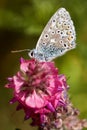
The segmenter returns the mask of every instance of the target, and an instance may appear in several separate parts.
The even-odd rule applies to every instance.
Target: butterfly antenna
[[[25,49],[21,50],[15,50],[10,52],[13,53],[24,52],[28,51],[28,52],[32,51],[29,49]]]

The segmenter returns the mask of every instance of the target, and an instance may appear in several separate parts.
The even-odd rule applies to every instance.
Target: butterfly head
[[[43,54],[39,52],[35,49],[32,50],[27,54],[31,57],[29,58],[34,58],[39,61],[45,61],[45,58]]]

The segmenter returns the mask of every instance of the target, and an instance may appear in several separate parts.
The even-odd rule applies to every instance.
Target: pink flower
[[[9,102],[12,103],[18,101],[19,105],[17,106],[17,110],[23,109],[25,113],[25,119],[31,118],[34,120],[34,124],[38,125],[36,124],[40,123],[41,125],[43,122],[42,118],[48,114],[54,112],[56,112],[56,110],[59,106],[63,106],[64,107],[68,104],[66,103],[67,95],[67,90],[69,86],[67,85],[66,81],[66,77],[63,75],[59,75],[58,73],[58,69],[56,68],[55,67],[53,62],[39,62],[34,59],[28,60],[21,58],[20,61],[20,69],[17,73],[17,74],[12,77],[8,78],[9,83],[8,84],[7,83],[5,87],[14,89],[13,90],[13,99]]]
[[[58,69],[55,67],[53,62],[39,62],[34,59],[28,60],[24,60],[22,57],[20,60],[20,69],[17,73],[17,74],[12,77],[9,77],[8,80],[9,83],[4,86],[7,88],[12,88],[13,90],[13,97],[10,102],[12,104],[16,102],[17,100],[18,104],[18,105],[16,109],[17,111],[21,109],[23,109],[25,113],[24,121],[30,118],[32,119],[32,121],[31,125],[35,126],[36,124],[40,129],[41,130],[52,130],[50,129],[59,130],[65,130],[63,129],[72,130],[82,130],[84,127],[87,128],[87,120],[85,119],[82,120],[78,118],[79,113],[77,109],[73,107],[72,103],[69,100],[67,93],[69,86],[67,85],[66,78],[64,75],[60,75],[58,72]]]

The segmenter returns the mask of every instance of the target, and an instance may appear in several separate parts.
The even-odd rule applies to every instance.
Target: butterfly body
[[[65,8],[61,8],[57,10],[57,11],[51,18],[44,29],[38,41],[35,49],[31,50],[31,52],[29,54],[30,57],[34,57],[36,59],[40,61],[50,61],[57,57],[58,57],[64,54],[68,51],[75,48],[76,44],[75,45],[76,36],[75,29],[73,23],[69,14],[66,10]]]

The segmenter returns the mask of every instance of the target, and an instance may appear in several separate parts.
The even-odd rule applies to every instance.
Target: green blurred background
[[[59,69],[59,73],[64,73],[68,78],[69,76],[68,83],[70,86],[69,94],[73,103],[75,107],[79,108],[79,109],[81,113],[80,117],[83,118],[87,118],[87,0],[12,0],[0,0],[0,60],[1,58],[0,67],[0,101],[0,130],[14,130],[17,128],[21,128],[21,130],[37,129],[29,126],[29,121],[24,122],[23,119],[24,115],[23,111],[17,112],[16,113],[15,108],[17,104],[11,105],[7,102],[11,99],[12,95],[12,91],[9,90],[3,87],[7,83],[6,78],[15,74],[19,68],[19,61],[20,57],[23,57],[29,59],[27,52],[11,54],[11,50],[17,50],[21,49],[30,48],[30,49],[34,48],[41,33],[44,27],[50,18],[58,8],[63,7],[65,7],[69,12],[75,25],[77,37],[77,42],[76,40],[77,45],[76,49],[69,52],[63,56],[56,59],[55,60],[56,65]]]

